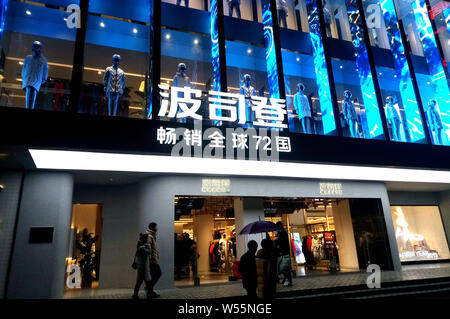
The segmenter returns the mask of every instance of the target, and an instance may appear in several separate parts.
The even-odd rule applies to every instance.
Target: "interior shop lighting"
[[[32,12],[30,10],[26,10],[26,12],[25,13],[30,16],[31,14],[32,16]]]
[[[138,33],[138,29],[137,28],[133,28],[133,33],[136,34]]]
[[[103,22],[101,22],[100,25],[103,29],[105,27],[105,23]]]
[[[335,165],[300,163],[275,162],[215,159],[207,158],[180,157],[147,155],[72,151],[35,149],[28,149],[37,168],[42,169],[101,171],[141,172],[150,173],[204,174],[219,175],[250,176],[283,177],[342,180],[377,181],[439,183],[450,184],[450,171],[440,170],[411,169],[380,167]]]

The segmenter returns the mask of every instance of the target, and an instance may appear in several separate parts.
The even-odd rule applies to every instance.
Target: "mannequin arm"
[[[45,83],[47,81],[48,77],[48,64],[45,60],[43,67],[43,72],[42,83]]]
[[[110,74],[108,69],[107,71],[106,69],[105,75],[104,73],[103,84],[106,90],[107,84],[109,81]]]

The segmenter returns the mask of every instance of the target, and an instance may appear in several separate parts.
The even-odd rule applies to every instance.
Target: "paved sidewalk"
[[[241,281],[236,282],[213,285],[205,285],[197,287],[187,287],[157,290],[162,299],[207,299],[232,297],[245,295],[245,291],[242,287]],[[329,274],[301,277],[294,278],[293,287],[288,287],[278,285],[277,292],[299,291],[324,288],[353,286],[366,284],[368,273],[344,273],[333,275]],[[398,272],[394,271],[386,271],[382,272],[382,283],[391,282],[438,278],[450,277],[450,263],[410,266],[403,266],[403,270]],[[65,292],[64,299],[130,299],[133,292],[132,289],[87,289]],[[143,289],[141,292],[141,298],[145,298]]]

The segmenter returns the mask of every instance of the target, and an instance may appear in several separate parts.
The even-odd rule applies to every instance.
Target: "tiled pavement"
[[[244,296],[245,292],[240,281],[236,282],[213,285],[204,285],[197,287],[188,287],[157,290],[162,299],[201,299],[222,298],[238,296]],[[282,292],[337,287],[351,286],[365,284],[368,273],[345,273],[334,275],[320,275],[294,278],[293,286],[288,288],[278,284],[277,291]],[[402,271],[387,271],[381,273],[382,282],[393,282],[435,278],[450,277],[450,263],[444,263],[442,264],[407,266],[403,266]],[[90,289],[88,290],[82,290],[66,292],[64,298],[69,299],[127,299],[131,297],[132,289]],[[141,297],[144,298],[144,291],[141,291]]]

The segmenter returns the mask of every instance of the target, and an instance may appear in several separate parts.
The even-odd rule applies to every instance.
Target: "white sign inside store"
[[[202,193],[230,193],[231,189],[231,181],[228,179],[202,179]]]
[[[343,187],[341,183],[320,183],[320,195],[343,195]]]

